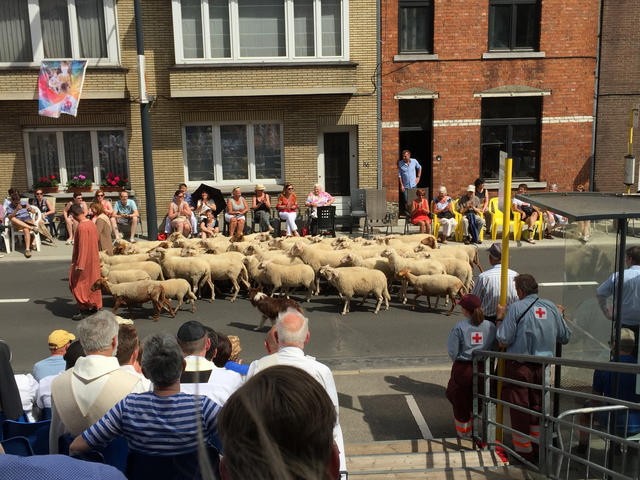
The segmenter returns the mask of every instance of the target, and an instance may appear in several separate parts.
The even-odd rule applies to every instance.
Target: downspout
[[[591,156],[589,190],[594,192],[595,167],[596,155],[595,157],[596,147],[597,125],[598,102],[599,94],[599,84],[601,61],[600,57],[601,53],[603,16],[604,0],[599,0],[599,7],[598,30],[597,41],[596,64],[596,70],[594,86],[594,97],[593,116],[592,139]]]
[[[382,68],[381,61],[381,0],[376,0],[376,13],[377,41],[376,56],[377,54],[377,69],[376,79],[377,87],[377,96],[376,100],[377,104],[377,188],[382,189],[382,142],[381,105],[381,83],[382,79],[381,68]]]

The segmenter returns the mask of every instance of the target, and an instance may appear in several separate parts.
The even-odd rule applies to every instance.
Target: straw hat
[[[262,184],[257,184],[255,188],[255,191],[260,191],[260,190],[264,191],[265,190],[265,186]]]

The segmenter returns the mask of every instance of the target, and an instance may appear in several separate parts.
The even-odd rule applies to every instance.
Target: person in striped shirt
[[[154,391],[137,394],[129,394],[104,415],[100,420],[74,439],[70,447],[70,454],[103,447],[118,436],[126,437],[130,450],[147,455],[174,456],[196,451],[198,447],[198,434],[196,410],[200,410],[202,418],[202,427],[205,440],[212,446],[219,445],[217,419],[220,407],[205,396],[198,397],[180,392],[180,379],[185,363],[181,350],[175,338],[167,334],[154,334],[145,341],[142,362],[143,373],[153,382]]]

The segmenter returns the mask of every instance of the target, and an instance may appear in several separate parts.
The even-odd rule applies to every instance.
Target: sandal
[[[73,241],[72,239],[68,239],[65,243],[67,245],[73,245]]]
[[[26,258],[29,258],[33,255],[32,254],[30,249],[26,249],[24,254]]]
[[[524,240],[526,241],[526,242],[530,244],[536,244],[536,241],[530,238],[528,238]]]

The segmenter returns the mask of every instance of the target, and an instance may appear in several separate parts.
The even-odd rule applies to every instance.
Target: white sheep
[[[101,262],[105,264],[112,265],[128,263],[136,262],[140,262],[149,260],[149,255],[146,253],[135,254],[129,255],[117,255],[109,256],[104,252],[100,252],[99,255]]]
[[[354,252],[350,252],[341,259],[341,266],[354,266],[367,268],[382,271],[389,280],[393,279],[395,273],[393,268],[388,259],[383,257],[372,257],[364,259],[361,256]]]
[[[345,315],[350,309],[350,302],[352,297],[357,296],[362,296],[362,305],[371,292],[376,296],[377,302],[374,314],[378,313],[383,300],[385,303],[385,310],[388,310],[390,298],[387,287],[387,278],[381,271],[360,267],[352,267],[334,268],[327,266],[322,266],[319,273],[324,276],[328,281],[332,285],[337,289],[340,295],[345,301],[342,315]]]
[[[439,247],[440,251],[449,253],[453,257],[465,260],[465,259],[470,263],[471,267],[477,266],[481,273],[483,270],[478,259],[478,249],[473,245],[443,245]],[[433,249],[438,248],[433,246],[433,244],[429,238],[425,238],[419,243]]]
[[[134,270],[142,270],[148,273],[151,280],[164,280],[162,269],[159,265],[152,261],[144,261],[140,262],[125,263],[112,265],[101,265],[102,269],[103,275],[107,276],[111,271]]]
[[[262,282],[273,285],[272,298],[279,289],[283,288],[286,297],[289,291],[298,287],[304,287],[307,291],[306,301],[309,302],[313,292],[315,277],[315,272],[311,267],[305,264],[295,265],[281,265],[268,261],[261,261],[258,266],[258,270],[263,272],[261,278]]]
[[[114,299],[114,306],[111,312],[115,314],[117,310],[123,303],[127,305],[131,318],[133,318],[132,306],[145,303],[151,301],[154,306],[154,321],[157,321],[160,313],[163,308],[169,311],[172,317],[176,315],[172,308],[170,302],[166,299],[164,289],[158,282],[146,280],[146,281],[131,282],[118,284],[111,283],[105,278],[99,278],[91,287],[91,291],[102,289],[104,292],[112,295]]]
[[[436,260],[424,258],[405,258],[401,256],[393,249],[387,249],[382,252],[381,256],[389,259],[389,261],[393,268],[396,275],[399,275],[399,272],[405,270],[411,270],[421,275],[446,274],[444,266]],[[402,278],[402,285],[400,295],[403,305],[407,300],[406,294],[407,288],[407,280]]]
[[[233,286],[233,292],[229,302],[233,302],[236,300],[240,287],[239,281],[243,283],[248,289],[250,287],[248,273],[241,256],[223,254],[217,255],[209,254],[206,254],[194,257],[183,257],[183,260],[200,260],[206,262],[209,268],[212,292],[211,300],[215,299],[215,294],[213,288],[216,281],[230,281]]]
[[[189,283],[186,279],[178,278],[156,282],[163,287],[167,299],[173,299],[178,300],[178,304],[174,311],[174,313],[178,311],[183,303],[185,296],[189,297],[188,298],[187,302],[192,304],[191,312],[195,313],[196,309],[194,301],[198,299],[192,291]],[[169,303],[171,305],[170,300]]]
[[[409,269],[399,272],[400,276],[407,279],[416,290],[416,294],[413,301],[412,310],[415,310],[417,298],[423,295],[427,296],[428,307],[431,308],[429,296],[448,296],[451,301],[451,307],[447,314],[450,315],[455,307],[456,303],[455,299],[456,295],[465,294],[465,289],[460,279],[451,275],[444,274],[442,275],[421,275],[417,276],[412,274]]]
[[[320,291],[318,274],[321,267],[327,265],[335,268],[340,267],[342,258],[350,251],[342,250],[338,251],[328,250],[314,250],[311,245],[305,245],[301,242],[298,242],[291,247],[290,254],[293,257],[298,257],[306,264],[312,267],[316,275],[316,281],[314,294],[318,295]]]
[[[129,282],[133,282],[145,280],[150,280],[150,276],[146,271],[142,270],[113,270],[108,272],[107,276],[109,281],[116,284]]]
[[[269,261],[283,265],[300,264],[305,263],[299,258],[290,256],[289,254],[279,250],[266,250],[256,245],[251,245],[245,249],[244,254],[248,256],[253,255],[260,260]]]
[[[473,286],[473,270],[467,261],[455,258],[441,257],[434,257],[429,253],[425,254],[430,256],[426,258],[433,258],[443,265],[447,274],[455,276],[461,280],[467,291],[471,290]]]
[[[253,255],[244,257],[243,262],[247,270],[249,278],[254,282],[254,285],[260,287],[264,283],[263,279],[264,271],[259,270],[258,265],[262,262],[256,256]]]
[[[151,254],[151,259],[156,262],[161,266],[166,278],[183,278],[191,284],[194,295],[207,283],[211,289],[211,300],[214,298],[213,284],[211,280],[211,269],[208,262],[200,257],[176,257],[166,256],[164,249],[159,249]]]

